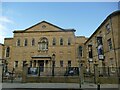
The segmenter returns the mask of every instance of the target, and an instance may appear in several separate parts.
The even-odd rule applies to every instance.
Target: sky
[[[4,43],[4,38],[13,37],[13,31],[16,30],[23,30],[44,20],[45,21],[46,21],[62,28],[67,29],[72,28],[76,30],[75,35],[78,36],[83,36],[90,37],[92,34],[105,19],[108,15],[115,11],[119,9],[118,6],[118,2],[3,2],[1,3],[0,4],[0,43]]]

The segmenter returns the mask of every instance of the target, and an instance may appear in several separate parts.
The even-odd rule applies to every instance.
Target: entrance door
[[[45,71],[44,70],[44,60],[39,60],[38,63],[39,63],[40,71],[41,72]]]

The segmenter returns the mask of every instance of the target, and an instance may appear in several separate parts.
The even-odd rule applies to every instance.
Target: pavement
[[[28,88],[46,88],[57,89],[61,88],[68,89],[79,89],[80,87],[79,88],[80,84],[76,83],[2,83],[2,88],[25,88],[23,89]],[[91,83],[85,83],[81,85],[81,89],[83,89],[90,88],[88,89],[92,88],[90,89],[94,88],[98,88],[98,85]],[[118,88],[118,84],[102,84],[101,83],[100,88],[113,88],[113,90],[116,88]]]

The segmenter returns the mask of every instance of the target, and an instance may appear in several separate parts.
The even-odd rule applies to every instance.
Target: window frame
[[[10,49],[9,45],[6,49],[6,57],[9,57],[10,55]]]
[[[32,67],[32,63],[33,63],[31,59],[30,63],[30,67]]]
[[[28,61],[24,60],[22,66],[25,67],[25,66],[27,62]]]
[[[31,46],[35,46],[35,39],[33,38],[32,37]]]
[[[42,37],[38,43],[38,50],[43,51],[47,51],[48,50],[48,46],[49,42],[48,44],[48,39],[44,37],[43,38]]]
[[[17,39],[16,46],[20,46],[20,39]]]
[[[60,37],[60,44],[61,46],[65,43],[62,42],[64,42],[62,37],[61,39]]]
[[[15,68],[18,68],[18,61],[15,61]]]
[[[24,46],[28,46],[28,40],[26,38],[24,41]]]
[[[72,64],[71,60],[68,60],[68,67],[69,67],[73,66],[70,64]]]
[[[105,25],[107,26],[105,26],[107,34],[110,33],[111,29],[109,22],[108,24]]]
[[[78,57],[80,55],[82,58],[83,54],[83,48],[80,44],[78,47]],[[81,51],[80,49],[81,46]]]
[[[60,67],[64,67],[62,66],[64,65],[63,60],[60,60]]]
[[[52,43],[53,46],[57,45],[56,44],[56,38],[54,36]]]
[[[71,38],[68,38],[68,45],[71,45]]]
[[[113,49],[112,42],[111,38],[107,40],[108,44],[109,51]]]

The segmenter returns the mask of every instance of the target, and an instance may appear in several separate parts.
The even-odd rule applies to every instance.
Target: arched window
[[[63,38],[60,38],[60,45],[63,45]]]
[[[56,45],[56,38],[53,38],[53,45]]]
[[[6,57],[9,57],[10,51],[10,47],[7,47],[6,50]]]
[[[68,45],[71,45],[71,38],[68,38]]]
[[[17,46],[20,46],[20,39],[18,39],[17,42]]]
[[[38,43],[38,50],[39,50],[43,51],[48,50],[48,39],[44,37],[43,38],[42,37]]]
[[[33,38],[31,43],[33,47],[35,44],[35,39]]]
[[[26,40],[28,39],[25,39],[24,44],[24,46],[27,46],[28,41]]]
[[[82,46],[79,46],[78,49],[78,56],[82,57],[83,50]]]

